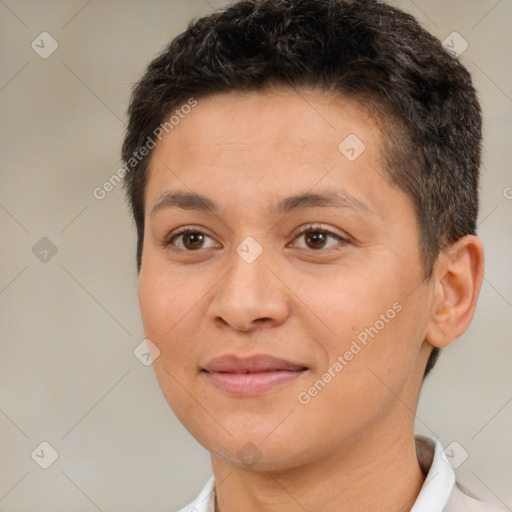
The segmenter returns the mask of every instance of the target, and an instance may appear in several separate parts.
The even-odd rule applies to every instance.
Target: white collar
[[[410,512],[441,512],[447,504],[455,483],[455,474],[452,468],[442,456],[443,448],[439,441],[426,436],[416,435],[415,440],[418,461],[423,472],[427,474],[424,483]]]
[[[471,498],[462,492],[455,484],[455,474],[452,468],[443,456],[443,448],[439,441],[426,436],[416,435],[415,438],[418,460],[421,468],[427,475],[420,492],[410,512],[449,512],[453,511],[452,505],[464,505],[468,511],[489,511],[498,509],[489,508],[484,504]],[[205,485],[196,499],[186,507],[182,508],[179,512],[215,512],[215,481],[213,475]]]

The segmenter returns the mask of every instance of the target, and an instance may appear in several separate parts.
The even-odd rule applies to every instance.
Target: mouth
[[[268,355],[259,355],[246,358],[240,358],[234,355],[228,355],[211,360],[202,371],[206,378],[215,386],[222,391],[231,395],[240,396],[247,396],[260,395],[291,382],[301,376],[308,371],[308,367]]]

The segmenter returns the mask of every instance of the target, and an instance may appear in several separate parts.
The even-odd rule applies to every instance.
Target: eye
[[[320,250],[329,248],[337,243],[343,245],[350,243],[349,240],[334,232],[318,225],[310,226],[298,233],[294,240],[297,240],[304,236],[305,246],[298,246],[299,248],[304,249]],[[335,243],[330,245],[326,245],[329,239],[334,239]]]
[[[220,247],[220,244],[216,242],[208,235],[196,227],[188,226],[176,232],[171,234],[163,245],[167,247],[171,246],[176,249],[189,252],[193,252],[204,249]],[[304,237],[305,245],[290,244],[303,249],[311,249],[316,251],[329,248],[335,244],[345,245],[351,242],[349,240],[329,229],[321,227],[319,224],[306,227],[295,236],[294,241]],[[334,243],[328,245],[329,239],[334,240]],[[210,239],[210,247],[204,244]]]
[[[192,226],[188,226],[173,234],[168,238],[164,244],[167,247],[172,246],[178,249],[190,252],[212,247],[217,247],[220,245],[202,231]],[[208,238],[214,243],[209,247],[205,247],[205,242]],[[179,242],[174,243],[175,239]]]

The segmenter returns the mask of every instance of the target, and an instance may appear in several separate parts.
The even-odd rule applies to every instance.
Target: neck
[[[237,512],[242,502],[244,512],[296,512],[304,509],[310,512],[352,512],[356,510],[378,510],[382,512],[405,512],[411,510],[425,478],[418,463],[412,427],[408,433],[386,428],[387,435],[377,432],[365,435],[333,450],[329,458],[279,471],[256,471],[232,465],[212,455],[212,465],[217,485],[216,512]]]

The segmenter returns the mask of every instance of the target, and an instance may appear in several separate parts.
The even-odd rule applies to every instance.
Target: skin
[[[265,92],[220,94],[199,99],[197,107],[158,143],[151,159],[145,198],[145,234],[139,283],[139,298],[145,334],[162,351],[153,364],[163,395],[184,426],[210,452],[217,485],[217,511],[235,512],[243,502],[245,511],[287,511],[410,510],[424,480],[416,456],[413,436],[414,416],[425,366],[432,346],[445,347],[466,329],[473,315],[483,275],[483,249],[478,237],[465,236],[439,255],[432,278],[425,280],[419,250],[419,229],[411,202],[402,191],[389,183],[381,159],[382,134],[360,105],[316,91],[276,89]],[[241,355],[270,354],[306,366],[308,370],[289,383],[258,396],[236,397],[217,389],[201,370],[211,358],[230,353]],[[402,308],[307,405],[297,399],[347,351],[359,333],[373,324],[397,302]],[[328,189],[349,194],[368,206],[368,211],[351,205],[303,208],[283,214],[269,208],[283,198],[305,192],[321,192]],[[220,204],[217,214],[170,206],[151,211],[168,190],[200,193]],[[356,134],[366,149],[352,162],[337,147],[349,134]],[[250,235],[264,250],[254,262],[248,264],[235,250]],[[329,229],[347,241],[328,235],[322,247],[302,231],[312,226]],[[197,247],[185,236],[172,237],[180,227],[192,226],[205,235]],[[251,466],[237,455],[242,448],[259,460]]]

